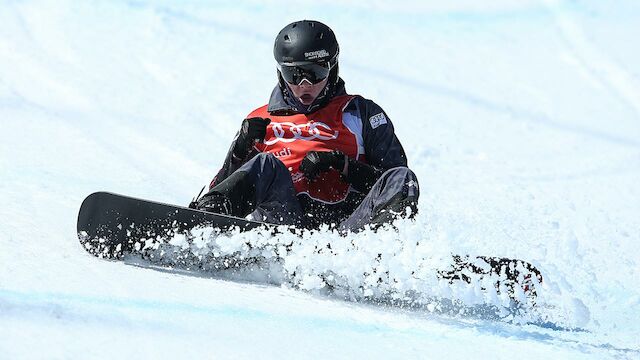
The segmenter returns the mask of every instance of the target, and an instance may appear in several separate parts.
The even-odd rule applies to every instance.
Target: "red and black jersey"
[[[341,203],[355,190],[334,170],[324,173],[312,182],[307,180],[298,169],[302,160],[308,151],[329,151],[338,149],[357,161],[364,162],[381,170],[407,165],[405,153],[394,132],[393,126],[386,114],[376,103],[360,96],[348,95],[344,90],[344,83],[340,80],[340,91],[323,107],[309,114],[294,113],[285,101],[278,86],[274,89],[269,103],[251,112],[247,117],[267,117],[271,119],[264,143],[258,144],[246,160],[251,159],[257,152],[270,152],[283,162],[290,172],[297,194],[327,204]],[[222,181],[241,166],[245,161],[239,161],[232,156],[235,141],[231,146],[223,167],[211,183],[210,188]]]
[[[247,117],[269,117],[271,121],[267,128],[267,134],[263,143],[255,145],[258,151],[271,153],[284,163],[291,174],[295,189],[297,194],[306,194],[315,200],[331,203],[339,202],[345,199],[349,190],[349,185],[340,176],[336,169],[320,175],[317,179],[310,181],[299,171],[299,167],[306,154],[310,151],[325,151],[340,150],[352,159],[361,160],[364,154],[360,154],[358,140],[352,129],[344,122],[343,113],[345,107],[355,97],[348,95],[334,97],[326,106],[310,114],[298,114],[283,116],[270,114],[267,110],[268,104],[250,113]]]

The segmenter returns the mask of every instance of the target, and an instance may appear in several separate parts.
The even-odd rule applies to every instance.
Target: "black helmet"
[[[336,60],[339,52],[339,47],[335,36],[332,30],[326,25],[320,22],[311,20],[304,20],[289,24],[280,31],[276,38],[274,46],[274,56],[279,65],[300,65],[312,63],[318,64]]]
[[[339,79],[338,74],[338,62],[339,46],[334,33],[328,26],[318,21],[310,20],[302,20],[287,25],[277,35],[274,45],[274,57],[278,64],[278,74],[280,88],[287,98],[288,89],[285,83],[298,85],[304,78],[313,84],[328,78],[326,87],[313,104],[308,107],[305,112],[312,111],[323,106],[332,98],[336,90]]]

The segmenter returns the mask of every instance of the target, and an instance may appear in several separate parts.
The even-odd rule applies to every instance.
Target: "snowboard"
[[[189,208],[152,201],[106,192],[97,192],[90,195],[83,201],[78,214],[77,231],[79,239],[85,250],[99,258],[120,259],[126,254],[136,252],[136,246],[148,239],[169,239],[176,234],[185,233],[197,227],[208,226],[216,228],[223,232],[237,229],[245,231],[261,227],[270,229],[277,236],[277,225],[264,223],[226,215],[211,213]],[[497,289],[506,289],[511,296],[521,289],[528,298],[536,297],[536,286],[544,281],[541,272],[533,265],[523,260],[498,257],[452,255],[451,266],[438,271],[438,277],[451,283],[460,281],[471,283],[481,278],[490,277],[497,280],[492,282]]]
[[[231,216],[206,212],[181,206],[172,205],[106,192],[97,192],[90,195],[83,201],[78,214],[77,231],[80,242],[89,253],[102,258],[119,259],[125,254],[133,251],[136,243],[145,239],[165,239],[200,226],[212,226],[224,231],[236,228],[245,231],[259,227],[268,227],[268,224]]]

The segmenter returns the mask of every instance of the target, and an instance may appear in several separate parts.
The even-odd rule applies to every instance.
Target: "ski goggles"
[[[290,65],[280,64],[278,67],[283,78],[288,83],[294,85],[300,85],[305,79],[312,84],[316,84],[326,79],[329,75],[331,70],[336,63],[330,61],[322,64],[313,63]]]

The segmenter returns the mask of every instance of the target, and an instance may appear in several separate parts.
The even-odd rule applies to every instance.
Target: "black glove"
[[[325,172],[332,168],[341,172],[343,171],[346,159],[346,155],[338,150],[333,150],[335,151],[325,152],[311,151],[306,154],[301,163],[299,170],[304,173],[305,177],[310,180],[314,180],[320,173]]]
[[[266,127],[272,121],[268,118],[253,117],[255,118],[250,118],[244,119],[237,139],[234,146],[233,153],[237,158],[244,159],[246,158],[250,151],[252,146],[257,142],[263,142],[266,135]]]

